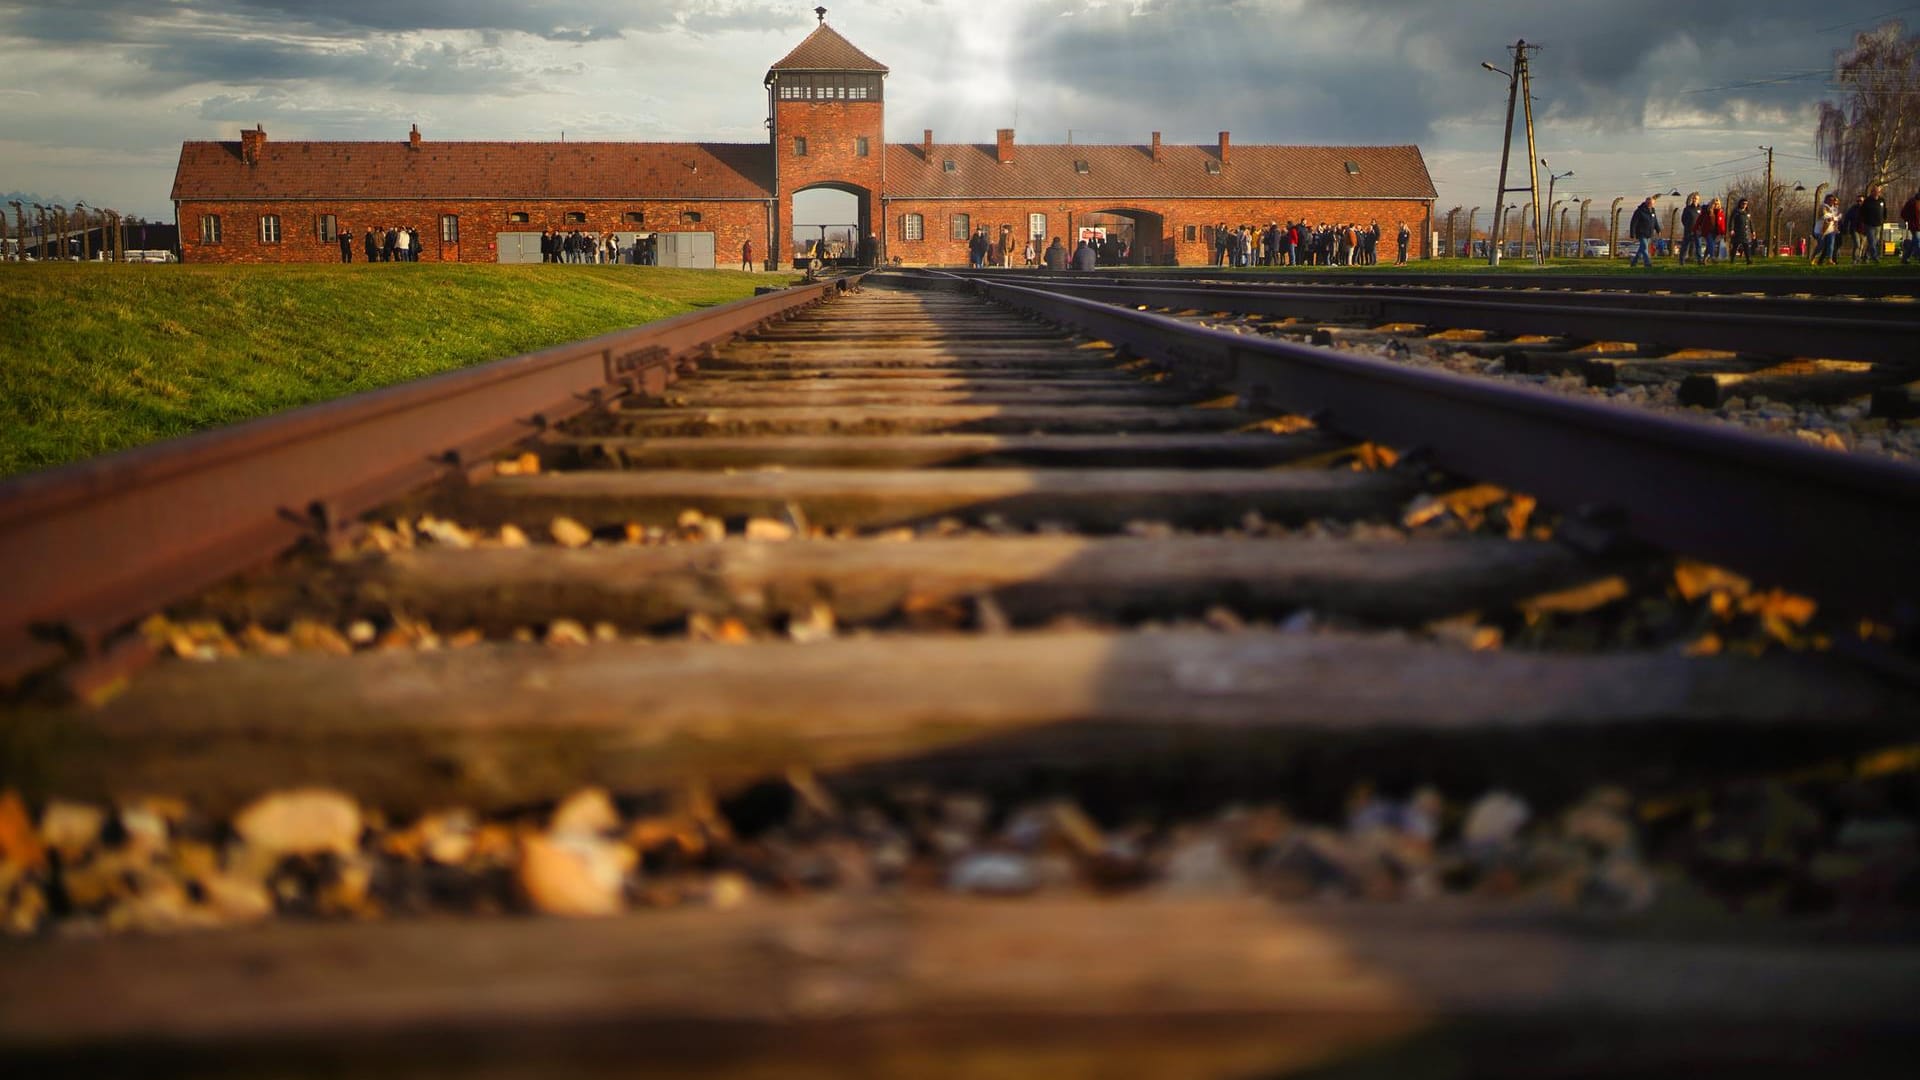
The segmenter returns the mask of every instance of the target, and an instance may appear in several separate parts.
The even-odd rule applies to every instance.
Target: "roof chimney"
[[[1162,139],[1161,132],[1153,131],[1151,141],[1151,160],[1156,163],[1160,162]]]
[[[411,128],[409,136],[409,144],[410,148],[416,150],[420,149],[422,142],[422,136],[416,123]]]
[[[996,150],[997,161],[1001,164],[1010,164],[1012,160],[1015,133],[1014,129],[997,129]]]
[[[933,129],[924,129],[923,134],[923,160],[930,165],[932,159],[933,145]]]
[[[1227,164],[1230,158],[1230,133],[1222,130],[1219,134],[1219,158],[1222,165]]]
[[[241,135],[241,149],[243,160],[250,165],[258,163],[262,149],[266,141],[266,135],[262,126],[256,124],[256,128],[252,130],[242,130]]]

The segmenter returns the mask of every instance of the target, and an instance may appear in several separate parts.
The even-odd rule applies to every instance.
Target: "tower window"
[[[870,146],[868,137],[862,136],[856,137],[856,155],[860,157],[866,157],[870,156]]]
[[[924,239],[924,220],[922,214],[910,213],[902,216],[902,239],[908,241],[920,241]]]
[[[803,157],[807,156],[807,141],[805,137],[794,137],[793,144],[794,156],[799,157]]]

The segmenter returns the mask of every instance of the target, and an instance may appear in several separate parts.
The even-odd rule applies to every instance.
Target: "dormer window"
[[[1221,171],[1221,166],[1219,162],[1214,160],[1208,160],[1205,164],[1205,170],[1208,175],[1220,175]]]
[[[1345,162],[1345,169],[1348,175],[1357,177],[1360,173],[1360,166],[1355,162],[1350,160]]]
[[[943,164],[944,171],[948,173],[957,173],[957,165],[954,159],[944,159]]]
[[[1085,175],[1090,174],[1090,165],[1088,161],[1083,159],[1078,159],[1074,161],[1074,171],[1078,174]]]

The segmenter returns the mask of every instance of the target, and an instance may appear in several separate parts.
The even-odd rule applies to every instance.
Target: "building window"
[[[1184,228],[1184,238],[1186,242],[1196,242],[1198,239],[1198,227],[1194,225],[1186,225]]]
[[[278,244],[281,239],[281,225],[279,215],[262,215],[259,220],[259,241],[264,244]]]
[[[950,239],[966,240],[971,238],[971,227],[970,216],[965,214],[955,214],[950,219]]]
[[[912,213],[903,215],[901,230],[903,240],[910,241],[920,241],[924,239],[924,220],[921,214]]]
[[[693,211],[683,211],[680,216],[681,224],[699,224],[703,221],[701,212]]]
[[[868,137],[860,136],[856,138],[856,156],[864,158],[870,156],[870,146]]]
[[[565,213],[564,219],[567,224],[586,224],[586,216],[584,212],[580,211],[570,211]]]
[[[640,226],[644,225],[645,217],[643,211],[627,211],[624,216],[626,223],[635,226]]]
[[[1035,239],[1044,238],[1047,232],[1047,219],[1045,214],[1029,214],[1028,229],[1028,236]]]
[[[325,214],[316,216],[316,227],[318,239],[323,243],[332,243],[337,241],[338,235],[338,224],[336,215]]]
[[[440,230],[442,243],[449,244],[459,244],[459,220],[457,216],[448,214],[440,216]]]
[[[954,159],[944,159],[943,164],[944,171],[948,173],[957,173],[957,166]]]
[[[221,218],[217,215],[204,215],[200,220],[200,239],[202,243],[217,244],[222,242]]]
[[[1074,162],[1074,169],[1077,174],[1085,175],[1090,173],[1090,166],[1088,161],[1084,159],[1076,159]]]
[[[799,157],[803,157],[807,156],[807,141],[805,137],[795,137],[793,140],[793,148],[794,156]]]
[[[514,224],[526,224],[530,222],[529,213],[524,211],[514,211],[508,213],[508,222]]]
[[[776,93],[777,99],[785,101],[877,101],[881,99],[882,78],[876,74],[836,73],[823,72],[810,74],[784,74],[779,77]]]
[[[1215,160],[1207,160],[1204,166],[1206,173],[1210,175],[1220,175],[1221,171],[1221,165],[1219,161]]]

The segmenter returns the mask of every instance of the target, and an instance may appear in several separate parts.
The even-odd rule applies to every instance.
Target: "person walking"
[[[1703,211],[1700,220],[1700,227],[1707,261],[1717,261],[1726,256],[1725,241],[1727,230],[1726,211],[1720,199],[1715,197]]]
[[[1826,194],[1815,222],[1816,247],[1812,265],[1837,265],[1837,257],[1842,225],[1842,217],[1837,194]]]
[[[1903,204],[1900,211],[1901,220],[1907,231],[1907,237],[1901,248],[1901,265],[1907,265],[1911,259],[1920,259],[1920,190],[1916,190],[1912,197]]]
[[[1856,203],[1841,216],[1841,226],[1848,239],[1851,252],[1851,262],[1856,265],[1864,260],[1864,246],[1865,228],[1863,221],[1866,198],[1865,193],[1856,197]]]
[[[1639,261],[1650,271],[1653,267],[1649,246],[1661,231],[1655,206],[1655,196],[1649,195],[1634,212],[1630,220],[1629,237],[1637,242],[1629,260],[1630,269]]]
[[[1689,254],[1692,254],[1696,263],[1704,262],[1701,250],[1701,237],[1698,226],[1701,212],[1698,193],[1693,193],[1688,195],[1680,216],[1679,227],[1682,237],[1677,264],[1685,266]]]
[[[337,233],[337,239],[341,262],[346,265],[352,263],[353,247],[353,235],[350,226],[341,226]]]
[[[1023,251],[1024,267],[1031,269],[1036,265],[1036,257],[1035,238],[1029,237]]]
[[[1744,255],[1747,266],[1752,266],[1752,250],[1755,240],[1752,215],[1749,199],[1744,196],[1737,200],[1729,219],[1729,232],[1731,245],[1728,257],[1729,264],[1735,257]]]
[[[753,245],[750,238],[743,243],[741,250],[741,269],[748,272],[753,272],[754,268],[753,261]]]
[[[1884,227],[1887,221],[1887,211],[1883,186],[1876,184],[1870,187],[1862,205],[1862,222],[1866,236],[1868,251],[1868,261],[1878,264],[1882,252]]]

